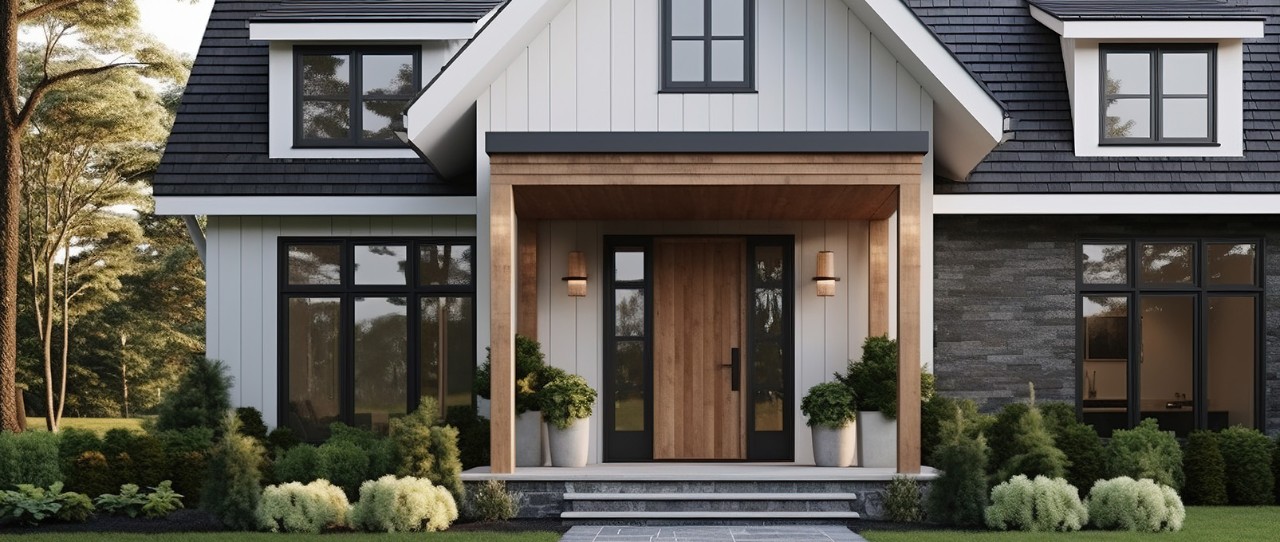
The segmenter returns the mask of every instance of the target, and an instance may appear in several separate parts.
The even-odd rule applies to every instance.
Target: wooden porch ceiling
[[[778,185],[690,186],[517,185],[513,187],[516,213],[521,219],[598,220],[866,220],[889,218],[897,208],[897,186],[854,185],[838,186],[782,186]]]

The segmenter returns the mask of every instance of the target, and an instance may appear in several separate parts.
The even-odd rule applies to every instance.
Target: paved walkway
[[[652,527],[636,526],[574,526],[562,537],[561,542],[867,542],[844,526],[819,526],[656,526]]]

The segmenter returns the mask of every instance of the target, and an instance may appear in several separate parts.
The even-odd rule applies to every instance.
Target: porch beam
[[[538,298],[537,283],[538,257],[537,253],[538,221],[521,218],[517,223],[518,279],[517,313],[516,324],[518,334],[536,340],[538,336]]]
[[[890,310],[889,227],[889,219],[875,219],[869,221],[869,299],[868,336],[888,335],[889,330]]]
[[[491,343],[490,347],[491,379],[490,401],[491,451],[491,472],[497,474],[513,473],[515,469],[514,357],[513,310],[514,301],[515,219],[513,194],[510,186],[491,186],[490,200],[491,294],[490,308],[491,320]]]
[[[921,356],[920,346],[921,334],[921,217],[920,186],[913,184],[899,187],[898,230],[898,333],[899,355],[898,384],[897,469],[899,473],[912,474],[921,472],[921,421],[920,402]]]
[[[809,185],[830,186],[919,184],[922,154],[815,154],[556,154],[552,155],[510,154],[491,156],[491,182],[495,184],[572,186],[579,185],[655,186],[670,185],[690,185],[690,178],[697,178],[697,185],[763,185],[786,186]]]

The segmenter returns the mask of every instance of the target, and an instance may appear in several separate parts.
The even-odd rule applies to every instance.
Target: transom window
[[[394,133],[403,129],[403,113],[420,87],[420,52],[410,48],[327,48],[299,48],[295,53],[296,78],[295,83],[295,146],[367,147],[395,147],[404,146]]]
[[[1190,45],[1126,46],[1103,46],[1102,54],[1101,144],[1182,144],[1211,143],[1215,141],[1215,110],[1213,98],[1215,74],[1215,45]]]
[[[753,87],[753,30],[754,0],[663,0],[663,24],[664,90],[682,92],[719,92],[750,91]]]
[[[326,239],[301,238],[281,241],[280,280],[280,421],[304,440],[313,442],[327,439],[329,424],[337,421],[386,433],[390,420],[416,408],[425,398],[435,399],[443,408],[473,405],[472,386],[476,358],[474,306],[474,241],[470,239]]]

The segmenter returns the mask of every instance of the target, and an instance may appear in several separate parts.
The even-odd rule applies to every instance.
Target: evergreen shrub
[[[991,528],[1001,530],[1042,531],[1078,531],[1088,523],[1089,511],[1081,501],[1077,489],[1062,478],[1051,479],[1040,475],[1033,480],[1020,474],[994,487],[991,492],[991,505],[985,512],[986,524]]]
[[[1144,419],[1135,429],[1114,431],[1107,449],[1107,467],[1109,475],[1113,477],[1129,477],[1135,479],[1148,478],[1156,483],[1172,487],[1176,491],[1183,487],[1182,450],[1171,432],[1160,430],[1157,423],[1153,418]]]
[[[343,528],[349,525],[350,505],[343,490],[324,480],[317,480],[305,485],[297,482],[269,486],[264,489],[256,514],[259,528],[273,532],[318,534],[324,531]]]
[[[1217,435],[1209,431],[1195,431],[1189,435],[1184,456],[1185,483],[1183,488],[1182,497],[1186,504],[1191,505],[1220,506],[1228,503],[1225,478],[1225,462],[1219,446]]]
[[[1091,490],[1086,503],[1092,525],[1098,529],[1148,532],[1179,531],[1185,519],[1185,509],[1176,491],[1171,487],[1146,479],[1136,480],[1126,476],[1097,482]]]
[[[192,427],[206,427],[218,432],[224,427],[223,419],[227,411],[231,409],[230,394],[232,379],[227,372],[227,368],[222,362],[198,356],[192,363],[175,388],[166,395],[160,406],[155,428],[161,431],[186,429]]]
[[[389,475],[378,479],[364,482],[360,488],[358,501],[353,508],[351,516],[353,526],[367,531],[394,533],[398,532],[441,531],[447,529],[458,516],[457,506],[452,496],[446,489],[432,485],[428,479],[409,477],[399,478]]]
[[[518,514],[524,498],[519,492],[508,491],[505,482],[498,480],[486,480],[470,487],[466,493],[466,499],[462,507],[462,516],[471,521],[504,521],[514,518]]]
[[[232,413],[227,413],[224,417],[220,440],[216,443],[210,458],[209,476],[203,486],[201,506],[231,528],[241,530],[254,530],[257,525],[255,515],[261,493],[261,466],[265,458],[265,451],[257,441],[239,433],[239,419]]]
[[[953,418],[942,425],[942,441],[933,454],[933,465],[942,472],[931,484],[927,502],[928,517],[934,522],[962,527],[976,527],[983,524],[983,516],[987,503],[987,487],[986,469],[988,457],[988,448],[984,437],[980,434],[973,436],[969,434],[967,421],[963,416],[962,410],[958,408],[952,414]]]
[[[921,505],[921,494],[920,487],[916,479],[907,476],[895,475],[888,486],[884,504],[887,518],[891,521],[902,523],[916,523],[923,520],[924,515]]]
[[[1226,488],[1228,500],[1232,505],[1264,505],[1273,503],[1275,481],[1270,467],[1272,441],[1255,429],[1236,426],[1224,430],[1218,434],[1219,444],[1225,465]]]
[[[32,485],[38,489],[62,482],[63,477],[59,452],[59,438],[57,434],[43,431],[29,431],[18,434],[0,430],[0,489],[10,489],[21,484]]]
[[[308,483],[321,478],[319,474],[320,466],[320,455],[317,447],[306,444],[302,444],[289,449],[278,456],[273,466],[274,479],[281,483],[293,482]]]
[[[478,415],[474,406],[468,405],[458,405],[447,408],[446,424],[457,428],[459,432],[458,446],[463,470],[469,469],[490,464],[489,456],[490,450],[490,437],[489,420]]]

